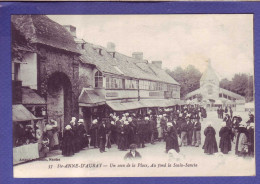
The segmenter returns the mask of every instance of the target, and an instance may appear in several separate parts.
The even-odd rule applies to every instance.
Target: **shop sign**
[[[149,92],[149,96],[160,96],[160,93],[158,92]]]
[[[107,92],[106,95],[106,97],[118,97],[118,93],[116,92]]]

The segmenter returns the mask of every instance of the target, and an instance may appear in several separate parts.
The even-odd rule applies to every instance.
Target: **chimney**
[[[115,47],[116,47],[114,43],[112,42],[108,42],[107,45],[107,51],[110,52],[115,52]]]
[[[158,68],[162,69],[162,61],[152,61],[152,64],[156,66]]]
[[[133,52],[132,55],[132,57],[139,60],[143,60],[143,52]]]
[[[76,37],[76,27],[75,27],[71,25],[64,25],[64,26],[71,34],[75,39]]]

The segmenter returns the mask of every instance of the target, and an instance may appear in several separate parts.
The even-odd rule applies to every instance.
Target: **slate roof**
[[[44,15],[12,15],[11,18],[12,26],[14,26],[16,30],[19,30],[22,35],[31,43],[38,43],[64,50],[76,53],[80,53],[80,52],[77,48],[77,46],[71,34],[61,25],[53,21],[46,16]]]
[[[89,88],[83,88],[79,97],[78,103],[79,101],[79,103],[88,104],[94,104],[105,103],[105,97],[100,96],[97,92],[94,91],[96,90]]]
[[[28,87],[22,87],[22,104],[31,105],[45,105],[46,103],[46,101],[33,90]]]
[[[242,96],[231,91],[227,90],[223,88],[219,88],[219,93],[223,93],[224,94],[232,97],[237,99],[238,100],[242,100],[246,99]],[[203,93],[201,92],[201,88],[200,88],[198,89],[197,89],[187,94],[186,95],[185,97],[186,99],[191,97],[197,94]]]
[[[164,70],[157,68],[153,64],[149,64],[147,60],[138,60],[134,58],[125,55],[118,52],[115,52],[114,58],[112,53],[108,52],[106,48],[92,44],[87,42],[85,45],[85,51],[82,51],[82,55],[80,56],[81,62],[95,65],[99,70],[105,73],[117,75],[127,77],[138,79],[143,79],[147,80],[164,82],[179,85],[174,79],[167,74]]]
[[[220,88],[220,93],[223,93],[229,96],[236,98],[238,100],[245,100],[245,97],[242,96],[238,94],[231,91],[227,90],[223,88]]]

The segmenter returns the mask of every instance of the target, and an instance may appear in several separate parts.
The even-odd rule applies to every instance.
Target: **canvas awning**
[[[39,119],[37,118],[28,110],[22,105],[20,104],[16,105],[12,105],[12,117],[14,122],[27,121]]]
[[[136,109],[143,108],[142,104],[138,101],[130,102],[116,102],[108,101],[106,102],[108,106],[109,106],[115,111],[123,111]]]
[[[105,104],[105,99],[104,97],[99,95],[93,88],[83,88],[79,97],[78,103],[79,101],[79,106],[82,106],[91,107]]]
[[[179,106],[181,103],[181,101],[177,99],[173,99],[169,100],[165,99],[150,99],[148,100],[144,100],[129,102],[118,102],[108,101],[106,102],[108,106],[109,106],[115,111],[123,111],[135,109],[144,108],[162,107],[168,107],[173,106],[178,104]]]

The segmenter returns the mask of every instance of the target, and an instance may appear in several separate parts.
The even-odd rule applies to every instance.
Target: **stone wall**
[[[67,117],[65,120],[65,124],[67,124],[73,115],[78,118],[78,107],[79,85],[79,63],[78,56],[72,53],[58,50],[56,49],[42,46],[38,46],[38,53],[37,57],[38,67],[38,90],[41,95],[47,100],[48,90],[48,81],[51,76],[56,73],[63,73],[65,77],[67,77],[70,82],[71,86],[69,92],[71,94],[66,94],[64,91],[64,95],[71,95],[71,102],[67,103],[71,106],[68,108],[66,108],[64,113],[66,113]],[[47,118],[50,119],[50,117]],[[48,105],[47,108],[48,110]]]
[[[80,64],[79,67],[79,89],[80,93],[83,87],[86,88],[94,87],[94,77],[93,73],[94,67],[90,65],[86,64]]]

